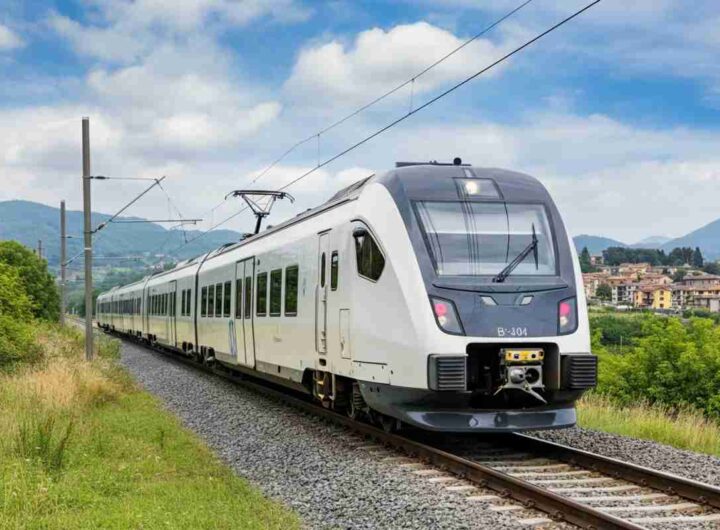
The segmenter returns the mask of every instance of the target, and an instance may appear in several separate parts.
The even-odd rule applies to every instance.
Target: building
[[[720,276],[708,274],[697,274],[695,275],[688,275],[676,283],[681,286],[695,288],[703,288],[720,286]]]
[[[668,286],[662,285],[644,285],[638,286],[634,294],[633,307],[641,309],[666,310],[673,308],[673,292]]]

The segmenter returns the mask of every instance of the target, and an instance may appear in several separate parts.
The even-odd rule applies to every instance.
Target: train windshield
[[[459,202],[418,201],[415,206],[438,276],[474,276],[497,275],[532,242],[533,229],[537,238],[537,266],[532,253],[515,268],[512,275],[556,275],[556,261],[552,233],[545,209],[542,205],[494,202]]]

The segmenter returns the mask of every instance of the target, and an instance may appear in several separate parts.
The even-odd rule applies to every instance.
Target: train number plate
[[[497,327],[497,337],[528,337],[528,331],[526,327],[512,327],[508,328],[502,327]]]

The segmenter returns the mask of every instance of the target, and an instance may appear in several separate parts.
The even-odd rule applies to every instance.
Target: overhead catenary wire
[[[445,97],[490,70],[507,60],[590,9],[603,0],[595,0],[552,26],[512,50],[490,64],[477,71],[416,108],[410,110],[402,116],[396,119],[342,151],[320,163],[281,187],[279,191],[285,190],[324,167],[361,146]],[[206,230],[171,252],[176,252],[185,246],[201,238],[211,231],[236,217],[246,210],[247,205],[238,211]],[[315,138],[313,134],[309,139]]]
[[[318,141],[318,153],[320,136],[339,126],[373,106],[384,100],[409,85],[414,89],[415,81],[496,27],[532,2],[534,0],[526,0],[519,5],[476,34],[469,38],[437,60],[410,78],[379,96],[311,135],[295,143],[267,166],[248,184],[251,185],[255,183],[299,147],[315,139]],[[412,108],[412,93],[411,95],[411,110]]]

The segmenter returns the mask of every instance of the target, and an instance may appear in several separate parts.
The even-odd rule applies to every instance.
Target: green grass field
[[[137,389],[111,358],[118,348],[107,341],[102,345],[103,357],[89,365],[79,360],[80,343],[77,334],[50,329],[44,332],[45,350],[51,350],[41,365],[0,377],[0,529],[147,529],[300,528],[300,521],[292,512],[275,502],[268,500],[217,460],[195,436],[185,429],[148,394]]]

